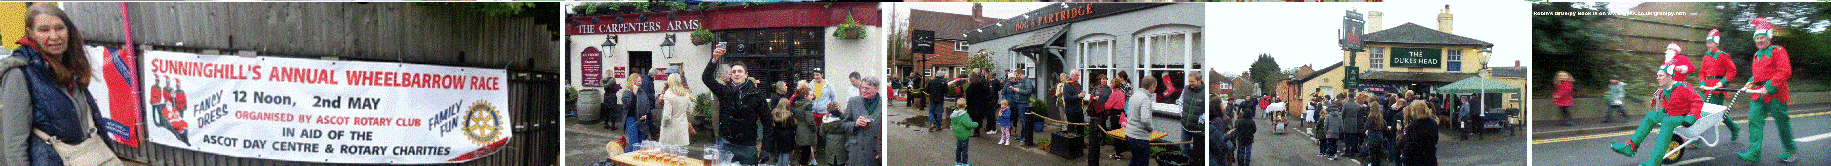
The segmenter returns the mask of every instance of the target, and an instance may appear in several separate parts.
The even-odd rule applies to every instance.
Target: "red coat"
[[[1703,58],[1701,68],[1703,69],[1698,74],[1701,85],[1708,87],[1722,87],[1730,78],[1734,78],[1737,74],[1736,66],[1731,58],[1731,55],[1719,50],[1712,50],[1711,52],[1707,52]],[[1725,94],[1728,92],[1720,91],[1710,91],[1706,94],[1719,95]]]
[[[1785,48],[1780,46],[1771,46],[1770,48],[1759,51],[1755,54],[1755,59],[1751,67],[1752,69],[1751,82],[1755,82],[1754,86],[1749,88],[1765,88],[1768,94],[1754,94],[1755,100],[1765,102],[1773,102],[1777,101],[1783,103],[1790,102],[1790,94],[1788,91],[1789,87],[1787,82],[1790,78],[1792,73],[1788,54]]]
[[[1272,102],[1271,97],[1267,96],[1264,96],[1258,103],[1257,102],[1259,109],[1266,109]]]
[[[1573,106],[1573,87],[1572,82],[1568,81],[1559,81],[1556,86],[1556,89],[1554,93],[1554,100],[1558,106]]]
[[[1701,108],[1703,101],[1696,91],[1691,90],[1693,87],[1683,82],[1677,82],[1673,85],[1661,90],[1659,98],[1656,99],[1657,107],[1664,111],[1670,116],[1701,115]],[[1702,116],[1694,117],[1695,119]]]

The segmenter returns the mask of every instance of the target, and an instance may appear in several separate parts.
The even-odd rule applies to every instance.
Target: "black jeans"
[[[1330,156],[1337,155],[1337,143],[1339,138],[1324,138],[1319,140],[1319,150],[1321,154]]]
[[[1087,122],[1083,120],[1085,117],[1083,111],[1077,110],[1073,108],[1068,109],[1064,110],[1066,115],[1065,120],[1069,122],[1076,123],[1082,123]],[[1079,127],[1070,127],[1066,130],[1072,133],[1080,133],[1083,129]]]
[[[1363,145],[1362,139],[1364,135],[1360,133],[1340,133],[1342,154],[1353,156],[1357,156],[1365,153],[1361,147]]]

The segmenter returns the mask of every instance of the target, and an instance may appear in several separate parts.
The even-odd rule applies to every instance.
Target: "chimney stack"
[[[973,19],[977,26],[983,26],[989,24],[987,19],[982,15],[983,13],[983,8],[982,4],[978,3],[974,3],[973,7],[972,8],[972,13]]]
[[[1366,33],[1377,32],[1383,30],[1383,26],[1382,22],[1383,12],[1377,11],[1369,11],[1366,16],[1365,20],[1368,26],[1364,32]]]
[[[1438,30],[1447,33],[1453,33],[1453,16],[1450,12],[1450,5],[1445,5],[1445,9],[1442,9],[1438,17]]]

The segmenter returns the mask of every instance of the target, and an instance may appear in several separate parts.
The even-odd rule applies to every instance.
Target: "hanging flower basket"
[[[834,31],[833,36],[840,39],[861,39],[865,38],[866,34],[862,25],[858,24],[856,20],[852,16],[848,16],[846,23],[838,26],[838,28]]]
[[[707,30],[703,29],[695,30],[691,35],[691,43],[694,45],[705,45],[710,43],[715,42],[715,35]]]

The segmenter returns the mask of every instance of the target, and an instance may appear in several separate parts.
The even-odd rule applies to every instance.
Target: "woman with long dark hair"
[[[98,113],[91,94],[87,91],[88,81],[93,75],[85,52],[80,49],[83,44],[81,33],[62,10],[51,4],[36,4],[29,7],[25,20],[28,35],[18,43],[22,46],[0,62],[0,101],[0,143],[0,165],[120,165],[119,161],[105,144],[99,131],[96,117]]]

